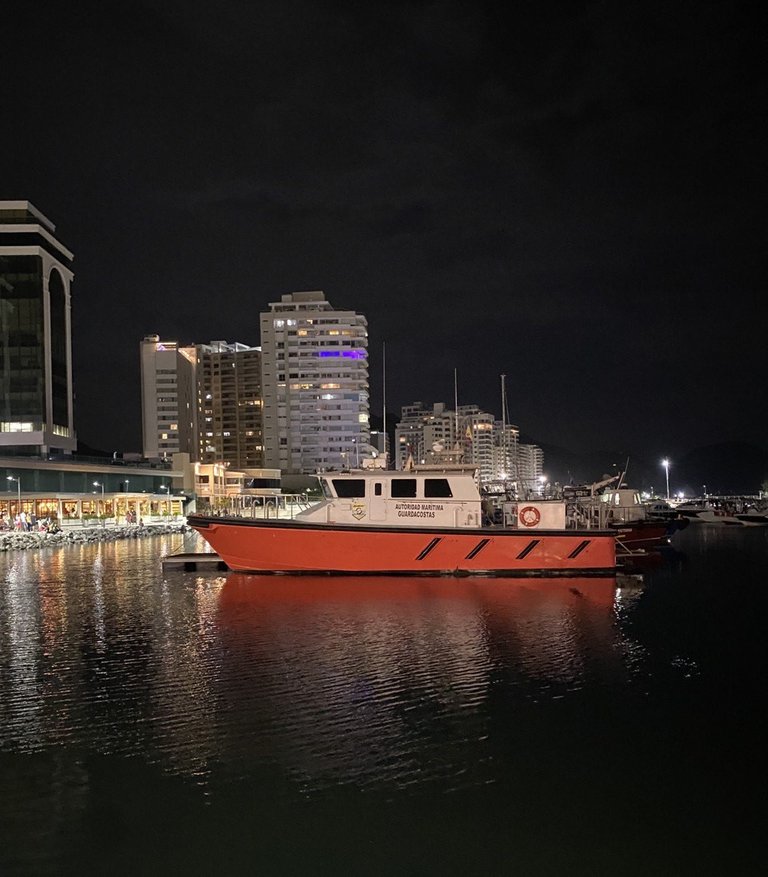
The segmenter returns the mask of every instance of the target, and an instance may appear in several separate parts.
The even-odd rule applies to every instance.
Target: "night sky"
[[[382,345],[386,342],[388,411],[415,400],[453,402],[456,369],[460,404],[476,403],[500,416],[500,374],[505,372],[510,418],[530,440],[583,452],[605,448],[648,459],[680,456],[699,446],[735,440],[765,445],[766,319],[757,308],[766,277],[765,152],[761,126],[765,111],[765,14],[741,2],[474,2],[368,4],[174,0],[78,3],[16,3],[5,9],[1,82],[0,198],[30,200],[57,225],[58,238],[75,253],[73,297],[76,424],[81,441],[106,450],[140,450],[139,341],[150,332],[188,343],[221,339],[259,344],[259,313],[286,292],[321,288],[335,307],[362,311],[369,321],[372,413],[382,412]]]

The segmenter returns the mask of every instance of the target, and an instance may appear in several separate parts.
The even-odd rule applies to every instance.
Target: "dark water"
[[[196,536],[171,537],[0,555],[0,874],[261,874],[748,875],[765,873],[766,773],[765,677],[768,570],[768,528],[731,529],[702,525],[677,534],[677,551],[634,579],[544,582],[476,580],[287,578],[160,571],[159,555],[194,548]]]

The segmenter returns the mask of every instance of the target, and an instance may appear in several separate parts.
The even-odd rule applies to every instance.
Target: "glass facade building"
[[[27,201],[0,201],[0,453],[14,455],[71,454],[76,447],[73,413],[70,301],[72,255],[54,236],[55,226]]]

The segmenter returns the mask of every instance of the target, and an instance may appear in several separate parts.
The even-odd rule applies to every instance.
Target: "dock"
[[[199,553],[185,553],[168,555],[162,559],[162,570],[204,571],[228,571],[229,569],[224,561],[216,553],[204,552]]]

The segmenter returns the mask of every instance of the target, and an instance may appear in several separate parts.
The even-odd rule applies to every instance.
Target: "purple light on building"
[[[356,359],[361,359],[366,356],[365,351],[357,350],[341,350],[337,351],[320,351],[316,354],[321,358],[340,357]]]

